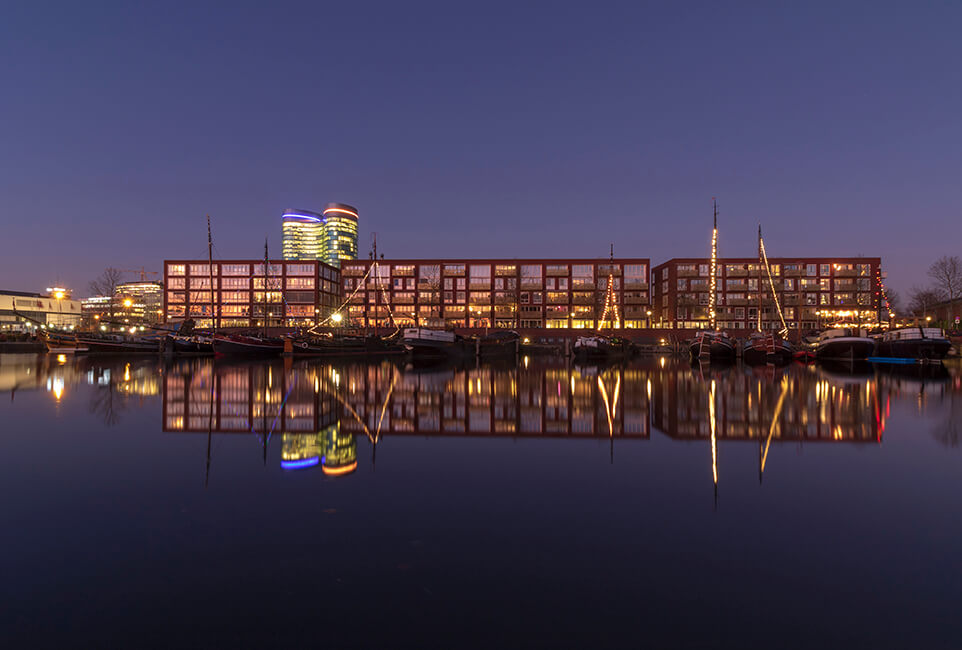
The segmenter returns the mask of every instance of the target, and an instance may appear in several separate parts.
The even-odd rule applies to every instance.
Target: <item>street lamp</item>
[[[332,322],[336,324],[342,323],[341,322],[343,318],[342,316],[339,312],[335,312],[331,317]]]

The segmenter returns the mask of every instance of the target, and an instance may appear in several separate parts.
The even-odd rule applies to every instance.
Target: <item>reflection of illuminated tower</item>
[[[320,461],[320,436],[316,434],[292,434],[286,433],[282,435],[281,452],[281,469],[299,469],[318,465]]]
[[[341,475],[351,473],[357,469],[357,449],[355,437],[351,433],[342,432],[339,423],[335,423],[321,432],[320,436],[323,440],[323,448],[324,454],[322,470],[327,475]]]
[[[357,209],[349,205],[337,203],[329,203],[323,213],[323,227],[320,240],[321,260],[339,269],[341,260],[357,260],[358,218]]]
[[[322,259],[322,236],[324,224],[324,216],[319,214],[305,210],[286,210],[282,216],[282,254],[284,260],[313,260]]]

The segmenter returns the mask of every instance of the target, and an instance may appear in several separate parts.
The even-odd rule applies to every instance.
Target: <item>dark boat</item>
[[[187,336],[176,334],[168,335],[168,342],[173,348],[174,355],[208,355],[214,353],[213,341],[212,337],[199,334],[194,334]]]
[[[423,328],[407,328],[403,330],[402,341],[403,346],[411,353],[414,359],[441,359],[447,357],[461,356],[467,353],[468,347],[463,339],[452,331]]]
[[[878,339],[876,357],[903,358],[922,360],[940,360],[946,357],[951,347],[951,343],[940,328],[906,327],[887,331]]]
[[[689,351],[692,360],[716,362],[721,361],[734,361],[736,357],[735,342],[726,333],[719,331],[705,331],[698,332],[689,344]]]
[[[175,332],[167,335],[167,343],[174,355],[205,355],[214,353],[212,335],[193,330],[194,323],[193,319],[186,319]]]
[[[214,334],[212,341],[213,349],[216,355],[243,355],[252,356],[281,354],[284,349],[284,340],[280,338],[270,338],[237,334]]]
[[[824,331],[818,337],[815,353],[817,360],[846,361],[865,361],[872,355],[875,349],[875,341],[861,331],[850,328],[838,328]]]
[[[402,344],[374,335],[363,336],[341,335],[309,335],[290,338],[292,347],[291,353],[296,356],[354,356],[403,354],[407,351]]]
[[[573,355],[579,359],[591,359],[615,357],[628,357],[632,352],[633,346],[630,341],[617,337],[609,337],[598,335],[592,336],[581,336],[577,338],[573,346]]]
[[[520,348],[520,337],[517,332],[510,330],[496,331],[476,338],[475,342],[477,354],[480,358],[508,357],[517,355]]]
[[[160,352],[162,338],[155,336],[140,336],[121,334],[87,334],[77,334],[77,342],[79,346],[87,348],[88,354],[156,354]]]
[[[742,355],[743,361],[749,365],[764,365],[768,364],[779,365],[786,365],[792,361],[794,351],[792,345],[780,336],[771,333],[767,334],[755,331],[744,344]]]

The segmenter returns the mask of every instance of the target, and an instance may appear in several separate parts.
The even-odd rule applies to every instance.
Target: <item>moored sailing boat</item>
[[[735,341],[724,332],[718,331],[703,330],[698,332],[689,344],[689,352],[692,360],[707,361],[733,361],[736,357]]]
[[[757,331],[753,332],[742,348],[742,358],[745,363],[751,365],[771,364],[778,365],[786,365],[792,361],[794,351],[792,345],[782,337],[788,333],[788,328],[781,309],[768,264],[761,232],[760,224],[758,230],[758,262],[757,295],[758,299],[757,310]],[[773,303],[776,308],[782,327],[778,334],[771,332],[765,333],[762,328],[763,300],[763,286],[765,278],[762,273],[763,268],[767,277],[772,294]]]
[[[724,362],[733,361],[736,357],[735,343],[726,333],[717,329],[716,314],[717,292],[717,204],[713,199],[713,226],[709,278],[709,329],[698,332],[689,344],[689,351],[691,359],[705,362],[719,361]]]
[[[794,350],[790,343],[773,333],[754,332],[745,343],[742,354],[743,361],[747,364],[752,365],[770,364],[781,365],[790,363],[793,358]]]

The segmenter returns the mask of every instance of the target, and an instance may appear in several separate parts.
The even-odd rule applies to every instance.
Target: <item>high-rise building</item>
[[[357,258],[358,216],[357,209],[349,205],[337,203],[329,203],[322,214],[304,210],[286,210],[282,216],[282,255],[284,260],[319,260],[338,268],[342,260],[353,260]]]
[[[322,255],[319,259],[334,267],[339,267],[342,260],[357,260],[358,244],[358,213],[356,208],[349,205],[337,203],[329,203],[324,210],[321,244]]]
[[[324,223],[324,215],[305,210],[295,210],[291,209],[284,212],[282,216],[282,256],[284,260],[312,260],[325,259],[322,249],[322,235]]]

